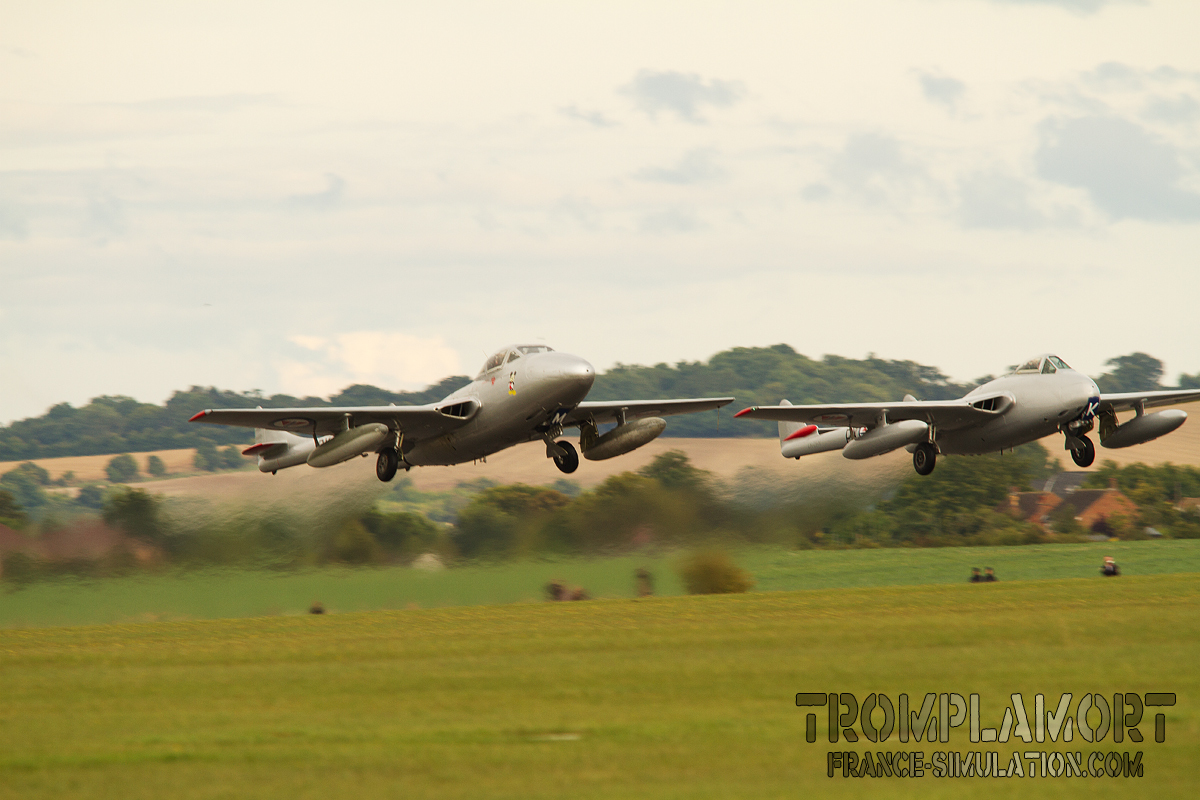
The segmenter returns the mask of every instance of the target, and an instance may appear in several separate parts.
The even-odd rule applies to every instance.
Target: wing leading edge
[[[1100,404],[1096,411],[1100,412],[1133,410],[1139,407],[1146,408],[1196,401],[1200,400],[1200,389],[1179,389],[1142,392],[1118,393],[1101,393],[1100,398]]]
[[[197,413],[188,421],[201,423],[285,431],[305,435],[319,436],[338,433],[346,427],[347,421],[353,426],[375,423],[383,423],[413,439],[421,439],[439,436],[461,427],[473,416],[475,409],[468,402],[450,406],[385,406],[249,409],[209,409]]]
[[[616,422],[622,414],[627,418],[658,417],[702,412],[718,409],[734,401],[734,397],[674,399],[619,401],[585,401],[580,403],[564,417],[562,424],[568,426],[591,420],[597,423]]]
[[[920,420],[944,430],[997,417],[1000,412],[976,408],[964,400],[945,401],[905,401],[890,403],[755,406],[739,411],[735,416],[789,422],[807,423],[827,427],[874,427],[885,419],[889,423],[907,420]]]

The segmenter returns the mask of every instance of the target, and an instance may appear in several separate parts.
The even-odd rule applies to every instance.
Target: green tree
[[[197,446],[195,454],[193,458],[193,464],[196,469],[206,471],[215,471],[220,468],[221,458],[217,451],[215,446],[210,442],[202,442]]]
[[[47,497],[36,471],[27,469],[23,465],[0,476],[0,484],[13,495],[20,506],[26,509],[34,509],[43,506],[47,501]]]
[[[240,469],[247,464],[245,457],[242,456],[238,447],[233,446],[229,446],[219,451],[219,460],[221,469]]]
[[[1179,378],[1179,384],[1180,388],[1200,388],[1200,371],[1194,375],[1181,374]]]
[[[330,549],[330,560],[351,564],[368,564],[377,563],[382,560],[382,551],[378,543],[362,523],[356,519],[348,519],[339,526],[332,539]]]
[[[1105,365],[1113,368],[1111,372],[1104,374],[1095,380],[1102,392],[1121,392],[1150,391],[1162,388],[1160,382],[1163,375],[1163,365],[1160,360],[1144,353],[1139,352],[1128,355],[1116,357],[1108,360]]]
[[[420,514],[402,512],[396,513],[385,513],[372,508],[360,518],[360,522],[386,552],[392,556],[413,556],[432,548],[437,538],[438,527]]]
[[[27,515],[11,492],[0,488],[0,523],[14,528],[22,527],[27,520]]]
[[[105,489],[99,485],[93,484],[82,487],[75,499],[76,503],[84,507],[94,509],[99,509],[103,508]]]
[[[655,480],[666,489],[696,491],[704,490],[711,475],[707,472],[694,467],[685,453],[678,450],[671,450],[657,456],[650,464],[639,470],[639,474]]]
[[[30,481],[39,486],[48,486],[52,483],[49,472],[47,470],[32,462],[27,461],[17,466],[18,467],[6,474],[18,473],[28,477]]]
[[[127,488],[122,491],[113,492],[105,500],[103,510],[103,519],[108,523],[123,530],[131,536],[149,542],[159,542],[164,538],[165,532],[160,513],[160,499],[142,490]]]
[[[109,481],[113,483],[125,483],[138,479],[138,465],[132,456],[127,453],[113,457],[108,463],[105,469]]]
[[[167,473],[166,465],[159,456],[153,454],[148,457],[147,462],[146,470],[148,474],[154,477],[164,477]]]

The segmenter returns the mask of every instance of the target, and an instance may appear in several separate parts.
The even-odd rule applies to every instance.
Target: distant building
[[[1052,514],[1061,506],[1065,506],[1071,510],[1075,519],[1086,529],[1091,530],[1104,527],[1107,520],[1115,516],[1121,516],[1131,520],[1137,513],[1137,507],[1131,500],[1116,488],[1115,482],[1106,489],[1078,489],[1088,472],[1060,473],[1043,483],[1040,491],[1023,492],[1011,491],[1007,500],[995,509],[1034,524],[1049,532]]]

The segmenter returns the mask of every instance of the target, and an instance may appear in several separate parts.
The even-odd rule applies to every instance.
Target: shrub
[[[713,550],[694,553],[686,558],[680,566],[679,573],[689,594],[714,594],[747,592],[755,583],[748,572],[738,567],[727,553]]]
[[[197,470],[214,471],[218,469],[220,465],[220,458],[215,447],[212,443],[206,442],[197,446],[193,461],[193,465]]]
[[[104,488],[99,485],[88,485],[81,488],[75,499],[76,503],[87,508],[98,509],[102,508],[104,499]]]
[[[103,519],[108,523],[122,529],[130,535],[144,541],[153,542],[161,540],[165,534],[160,517],[160,499],[138,489],[127,489],[110,495],[104,502]]]
[[[372,535],[361,522],[355,519],[348,519],[339,527],[330,544],[330,560],[351,564],[368,564],[377,563],[382,560],[381,548]]]
[[[0,488],[0,523],[15,528],[21,527],[27,521],[27,515],[12,493]]]
[[[162,459],[156,455],[150,455],[147,460],[146,472],[153,477],[164,477],[167,473],[166,466]]]
[[[138,465],[132,456],[127,453],[113,457],[108,463],[105,469],[109,481],[113,483],[125,483],[136,479],[138,475]]]

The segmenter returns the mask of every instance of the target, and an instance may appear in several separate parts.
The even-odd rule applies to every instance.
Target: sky
[[[474,374],[489,353],[513,341],[542,342],[587,358],[598,367],[705,359],[726,348],[787,343],[803,354],[917,360],[964,382],[1047,351],[1096,376],[1108,358],[1143,350],[1165,361],[1168,381],[1200,371],[1200,3],[1105,0],[844,0],[833,2],[362,2],[40,2],[8,4],[0,31],[0,423],[108,393],[155,403],[190,385],[326,396],[359,381],[397,390],[421,388],[451,374]]]

